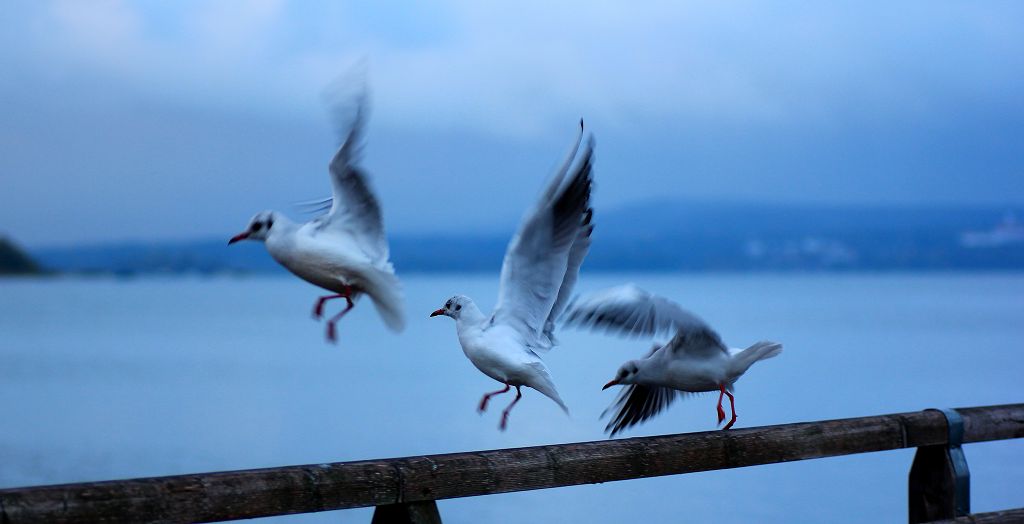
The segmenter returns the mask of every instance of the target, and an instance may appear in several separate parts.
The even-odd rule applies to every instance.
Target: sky
[[[568,149],[581,116],[597,139],[597,210],[655,199],[836,203],[1021,205],[1024,199],[1024,4],[1018,2],[578,2],[441,0],[433,2],[163,1],[7,1],[0,27],[0,230],[26,246],[195,238],[235,233],[260,209],[279,209],[298,218],[293,203],[329,195],[326,165],[339,140],[324,104],[325,93],[363,67],[373,103],[364,160],[384,204],[387,228],[392,232],[475,232],[511,228]]]

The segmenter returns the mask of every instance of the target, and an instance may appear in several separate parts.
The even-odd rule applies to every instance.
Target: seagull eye
[[[254,232],[259,230],[261,223],[259,222],[255,222],[251,225],[250,230]]]

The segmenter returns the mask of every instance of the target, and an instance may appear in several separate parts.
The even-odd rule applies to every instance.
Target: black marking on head
[[[462,305],[461,304],[457,304],[455,308],[456,311],[460,311],[462,307]]]

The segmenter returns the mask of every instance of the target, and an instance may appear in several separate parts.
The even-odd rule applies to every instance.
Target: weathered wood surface
[[[934,521],[928,524],[999,524],[1024,523],[1024,508],[1015,509],[992,512],[973,514],[948,520]]]
[[[208,522],[472,496],[731,468],[947,443],[946,418],[937,410],[897,414],[731,430],[378,460],[363,461],[0,490],[0,522],[14,524],[24,522]],[[1024,437],[1024,404],[958,409],[965,421],[964,443]]]

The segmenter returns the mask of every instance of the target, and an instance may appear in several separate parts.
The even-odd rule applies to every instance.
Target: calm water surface
[[[404,277],[410,317],[408,329],[401,336],[386,332],[369,304],[361,304],[340,326],[341,345],[326,345],[321,326],[308,317],[318,291],[288,277],[0,280],[0,487],[340,461],[604,439],[599,415],[615,394],[599,390],[623,361],[644,354],[649,343],[564,331],[561,346],[545,357],[573,414],[568,419],[551,401],[527,389],[504,434],[496,429],[503,398],[483,417],[474,410],[480,395],[497,385],[473,368],[460,351],[451,319],[426,317],[455,292],[473,295],[488,310],[496,294],[496,275],[411,276]],[[1024,402],[1021,350],[1024,337],[1024,275],[587,275],[582,279],[581,292],[630,281],[674,298],[708,319],[734,347],[769,338],[785,343],[781,357],[756,364],[737,386],[738,427],[879,414],[932,408]],[[905,522],[906,477],[913,452],[905,450],[795,463],[439,502],[445,522],[622,522],[640,517],[653,520]],[[974,511],[1024,507],[1024,441],[968,444]],[[627,437],[715,429],[714,395],[686,399]],[[283,522],[369,522],[370,509],[278,518]]]

